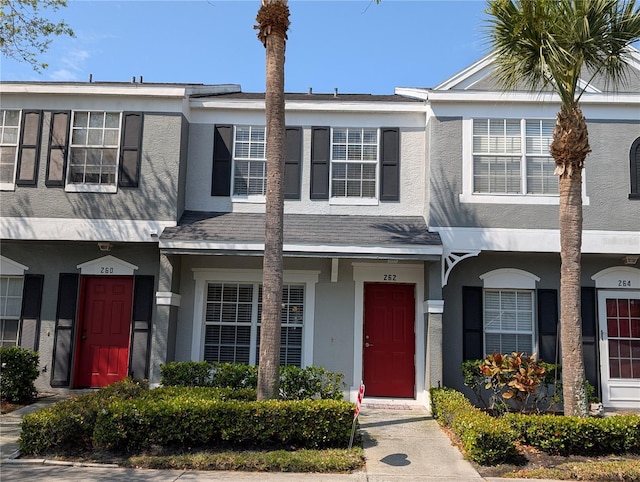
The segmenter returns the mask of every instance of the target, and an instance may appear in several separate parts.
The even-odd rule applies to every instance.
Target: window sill
[[[640,193],[631,193],[628,195],[628,199],[631,200],[640,200]]]
[[[91,193],[117,193],[117,186],[113,185],[82,184],[68,184],[64,187],[66,192],[75,192],[82,193],[80,192]]]
[[[266,202],[266,197],[264,196],[257,196],[253,195],[255,196],[232,196],[231,201],[234,203],[246,203],[261,204],[265,204]]]
[[[559,195],[519,195],[503,194],[505,195],[495,194],[463,193],[458,196],[461,203],[501,204],[541,205],[559,205]],[[587,207],[590,203],[589,197],[583,197],[583,205]]]
[[[0,183],[0,191],[15,191],[15,184],[13,183]]]
[[[331,205],[379,205],[379,200],[376,198],[357,198],[330,198],[329,203]]]

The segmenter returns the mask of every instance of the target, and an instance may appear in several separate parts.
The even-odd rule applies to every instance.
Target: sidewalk
[[[482,478],[472,466],[451,443],[424,407],[415,405],[384,405],[364,402],[360,414],[360,424],[366,460],[366,469],[355,473],[347,474],[256,473],[249,472],[158,470],[128,469],[102,464],[77,464],[41,459],[19,459],[18,444],[21,416],[62,400],[65,396],[55,395],[40,400],[34,404],[11,413],[0,416],[0,478],[3,482],[10,481],[42,479],[53,482],[78,481],[149,481],[153,482],[188,481],[263,481],[268,482],[304,480],[310,482],[480,482],[517,482],[522,479]]]

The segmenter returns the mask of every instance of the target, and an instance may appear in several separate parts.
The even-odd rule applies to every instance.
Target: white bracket
[[[481,250],[459,250],[451,251],[446,248],[442,258],[441,270],[442,287],[446,286],[450,274],[452,270],[458,263],[467,258],[480,255]]]

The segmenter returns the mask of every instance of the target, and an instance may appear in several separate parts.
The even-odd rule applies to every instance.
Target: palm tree
[[[495,54],[498,67],[496,74],[504,90],[510,90],[523,83],[533,91],[550,89],[560,97],[560,105],[550,151],[556,163],[555,174],[559,176],[559,223],[561,243],[561,339],[564,404],[565,415],[587,416],[584,367],[582,351],[580,301],[582,220],[582,172],[586,156],[590,151],[586,121],[578,103],[582,94],[579,84],[580,75],[601,76],[614,89],[624,81],[627,73],[628,46],[640,38],[640,11],[633,0],[489,0],[487,12],[490,16],[488,36]]]
[[[258,37],[266,48],[266,91],[265,95],[267,172],[265,226],[265,244],[263,264],[263,281],[262,310],[257,398],[261,400],[276,398],[278,394],[280,357],[281,314],[283,280],[283,235],[284,201],[284,161],[286,150],[284,79],[285,48],[289,23],[289,10],[286,0],[261,0],[261,6],[256,17]]]

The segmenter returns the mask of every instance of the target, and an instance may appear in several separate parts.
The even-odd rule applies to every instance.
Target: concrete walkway
[[[124,469],[114,465],[69,463],[43,459],[19,459],[18,442],[22,416],[62,400],[63,396],[57,395],[41,399],[37,403],[11,413],[0,416],[0,478],[3,482],[41,479],[53,482],[80,481],[146,481],[157,482],[226,481],[275,482],[279,481],[338,482],[476,482],[518,482],[518,479],[482,478],[468,461],[463,458],[424,407],[415,405],[386,405],[378,403],[364,403],[360,413],[360,424],[367,466],[364,470],[349,474],[258,473],[245,472]]]

